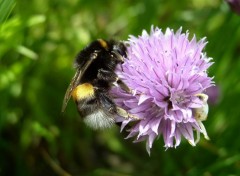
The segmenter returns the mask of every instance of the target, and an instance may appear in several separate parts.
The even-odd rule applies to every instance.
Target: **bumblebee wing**
[[[75,74],[70,83],[65,94],[63,102],[62,109],[61,111],[64,112],[68,103],[69,100],[71,96],[71,94],[73,90],[77,83],[77,80],[80,80],[77,78],[81,77],[81,71],[82,70],[78,69]]]
[[[93,59],[89,59],[82,67],[77,68],[77,70],[69,85],[64,97],[62,108],[62,113],[64,112],[69,101],[71,97],[72,92],[77,85],[81,79],[86,70],[90,65],[92,63]]]

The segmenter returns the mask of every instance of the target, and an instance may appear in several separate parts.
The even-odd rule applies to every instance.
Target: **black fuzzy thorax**
[[[93,84],[93,85],[101,88],[102,87],[109,88],[109,79],[110,79],[112,75],[106,75],[105,79],[102,79],[98,77],[98,73],[100,69],[111,72],[113,75],[116,68],[116,66],[121,62],[114,57],[112,57],[112,51],[118,52],[121,56],[126,56],[126,49],[124,45],[120,42],[117,42],[113,40],[108,41],[104,41],[108,44],[106,48],[102,46],[100,42],[97,40],[91,43],[80,52],[77,56],[75,62],[75,66],[80,68],[86,63],[88,59],[91,59],[91,55],[96,51],[98,52],[97,54],[97,58],[93,60],[91,64],[87,69],[82,77],[79,84],[85,83],[87,82]]]

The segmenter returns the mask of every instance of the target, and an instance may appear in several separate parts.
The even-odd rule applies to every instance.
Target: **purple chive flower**
[[[117,87],[113,89],[113,93],[116,104],[126,110],[130,113],[140,118],[136,121],[131,119],[118,118],[118,122],[122,122],[121,130],[123,130],[129,122],[134,121],[134,125],[128,130],[129,134],[126,138],[136,137],[135,142],[146,141],[146,148],[149,154],[155,139],[162,135],[165,143],[165,148],[176,147],[181,143],[181,137],[186,138],[191,145],[195,146],[199,139],[200,133],[203,133],[204,137],[208,138],[207,133],[201,121],[206,119],[206,116],[198,118],[194,116],[194,110],[203,108],[205,103],[198,95],[203,93],[205,90],[213,85],[212,78],[208,77],[206,70],[212,65],[211,58],[207,57],[202,51],[206,44],[205,37],[198,42],[195,36],[189,41],[189,32],[183,33],[181,27],[176,33],[168,28],[164,34],[161,29],[152,27],[149,35],[144,29],[140,37],[130,36],[127,42],[128,46],[127,51],[127,57],[123,65],[118,67],[117,72],[119,76],[132,90],[132,94],[127,93]],[[201,111],[206,115],[208,111],[208,107]],[[194,131],[197,131],[197,139],[194,138]]]
[[[240,14],[240,0],[225,0],[229,5],[232,11],[236,12],[239,16]]]

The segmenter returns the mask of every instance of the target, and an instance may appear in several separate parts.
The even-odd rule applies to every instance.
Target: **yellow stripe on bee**
[[[84,84],[79,85],[73,90],[72,95],[73,99],[76,101],[84,99],[90,96],[93,96],[94,94],[94,89],[92,85],[88,83],[84,83]]]
[[[107,49],[108,47],[108,46],[107,42],[102,39],[98,39],[98,41],[103,48]]]

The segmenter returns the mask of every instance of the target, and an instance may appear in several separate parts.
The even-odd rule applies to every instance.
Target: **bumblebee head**
[[[114,44],[113,47],[113,51],[119,53],[121,56],[126,58],[127,56],[126,52],[127,50],[126,45],[122,42],[118,42]]]

